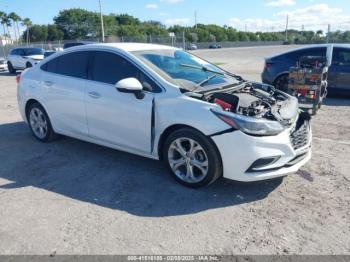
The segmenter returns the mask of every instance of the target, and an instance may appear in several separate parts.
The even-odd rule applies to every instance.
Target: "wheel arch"
[[[159,160],[163,160],[164,159],[163,152],[163,148],[166,140],[169,136],[171,134],[174,132],[183,128],[186,128],[191,129],[202,134],[204,136],[214,145],[216,149],[221,162],[222,163],[221,153],[213,139],[209,136],[204,134],[204,133],[197,129],[191,126],[184,124],[175,124],[166,128],[162,133],[158,141],[158,146],[157,148],[158,152]]]
[[[273,83],[274,87],[275,86],[277,79],[284,75],[289,75],[289,72],[288,71],[284,71],[280,73],[274,78]]]
[[[29,117],[28,119],[29,113],[29,109],[32,104],[37,103],[44,108],[44,109],[50,120],[51,124],[52,124],[51,118],[45,106],[39,101],[36,99],[32,98],[28,100],[25,105],[25,112],[24,110],[26,119],[28,121]]]

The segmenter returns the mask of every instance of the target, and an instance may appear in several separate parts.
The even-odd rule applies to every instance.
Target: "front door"
[[[145,91],[145,97],[142,99],[137,99],[133,93],[121,93],[115,88],[115,84],[122,79],[133,77],[138,78],[143,85],[147,88],[153,85],[137,67],[121,56],[115,53],[104,51],[95,51],[90,65],[89,74],[90,81],[87,82],[85,98],[87,118],[90,137],[105,143],[144,153],[150,153],[151,149],[152,107],[154,95],[150,90]]]

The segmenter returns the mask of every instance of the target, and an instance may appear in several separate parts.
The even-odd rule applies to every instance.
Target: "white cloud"
[[[188,18],[176,18],[172,19],[167,19],[165,20],[165,24],[169,26],[174,25],[188,25],[190,23],[190,19]]]
[[[270,1],[265,5],[273,7],[277,7],[292,6],[296,4],[296,1],[294,0],[273,0],[275,1]]]
[[[158,5],[156,4],[147,4],[146,7],[148,9],[157,9],[158,7]]]
[[[241,19],[237,18],[230,18],[228,24],[231,26],[237,29],[242,31],[246,29],[249,31],[254,31],[252,32],[259,31],[277,31],[282,30],[283,26],[284,26],[282,21],[272,20],[268,19],[254,18]]]
[[[286,22],[286,16],[289,15],[289,29],[300,29],[304,26],[305,30],[327,30],[328,24],[331,24],[331,30],[350,30],[350,14],[346,14],[341,8],[332,7],[327,4],[314,4],[304,8],[300,8],[289,11],[282,11],[275,14],[269,19],[254,18],[240,19],[234,17],[229,20],[228,24],[240,30],[247,28],[248,31],[281,31],[285,30]]]
[[[185,1],[183,0],[161,0],[159,1],[165,3],[170,4],[175,4]]]
[[[343,9],[330,7],[328,4],[316,4],[307,7],[298,9],[291,11],[286,11],[278,12],[274,17],[285,17],[288,15],[292,25],[295,24],[301,25],[303,24],[312,27],[323,24],[331,24],[338,25],[342,23],[350,23],[350,16],[344,13]]]

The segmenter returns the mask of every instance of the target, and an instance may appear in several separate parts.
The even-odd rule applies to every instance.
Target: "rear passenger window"
[[[87,69],[89,57],[89,52],[85,51],[81,52],[77,52],[65,54],[54,59],[44,64],[41,68],[43,70],[49,72],[67,76],[86,79],[87,77]]]
[[[333,54],[333,61],[332,63],[336,65],[343,65],[350,66],[350,49],[340,48],[335,48]]]
[[[286,55],[290,58],[290,59],[297,62],[301,57],[306,56],[326,56],[326,51],[327,51],[326,47],[321,47],[319,48],[309,48],[292,52]]]

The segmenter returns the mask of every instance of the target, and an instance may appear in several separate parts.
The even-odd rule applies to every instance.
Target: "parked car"
[[[188,50],[197,50],[198,48],[196,44],[190,44],[188,48]]]
[[[327,57],[329,65],[328,82],[328,92],[334,94],[350,94],[350,44],[322,44],[320,45],[314,45],[294,50],[271,57],[267,58],[266,57],[264,70],[262,74],[262,81],[265,83],[274,85],[281,90],[286,91],[288,87],[288,72],[290,67],[295,66],[301,57],[306,56],[322,56]]]
[[[44,59],[44,50],[40,48],[25,47],[21,47],[19,48],[14,48],[10,50],[8,57],[8,61],[7,63],[9,72],[12,74],[16,73],[16,70],[23,70],[23,69],[32,67]]]
[[[295,172],[311,158],[311,131],[307,115],[299,112],[297,99],[270,86],[246,81],[239,77],[182,50],[167,46],[144,44],[118,43],[120,44],[103,44],[74,47],[48,57],[42,64],[25,71],[21,76],[18,89],[18,102],[21,115],[28,124],[35,138],[44,143],[53,140],[60,134],[154,159],[164,160],[174,178],[184,185],[192,187],[206,186],[222,176],[239,181],[255,181],[280,177]]]
[[[221,45],[217,44],[213,44],[209,46],[209,49],[220,49],[223,47]]]
[[[0,71],[7,71],[8,69],[7,62],[4,58],[0,58]]]

